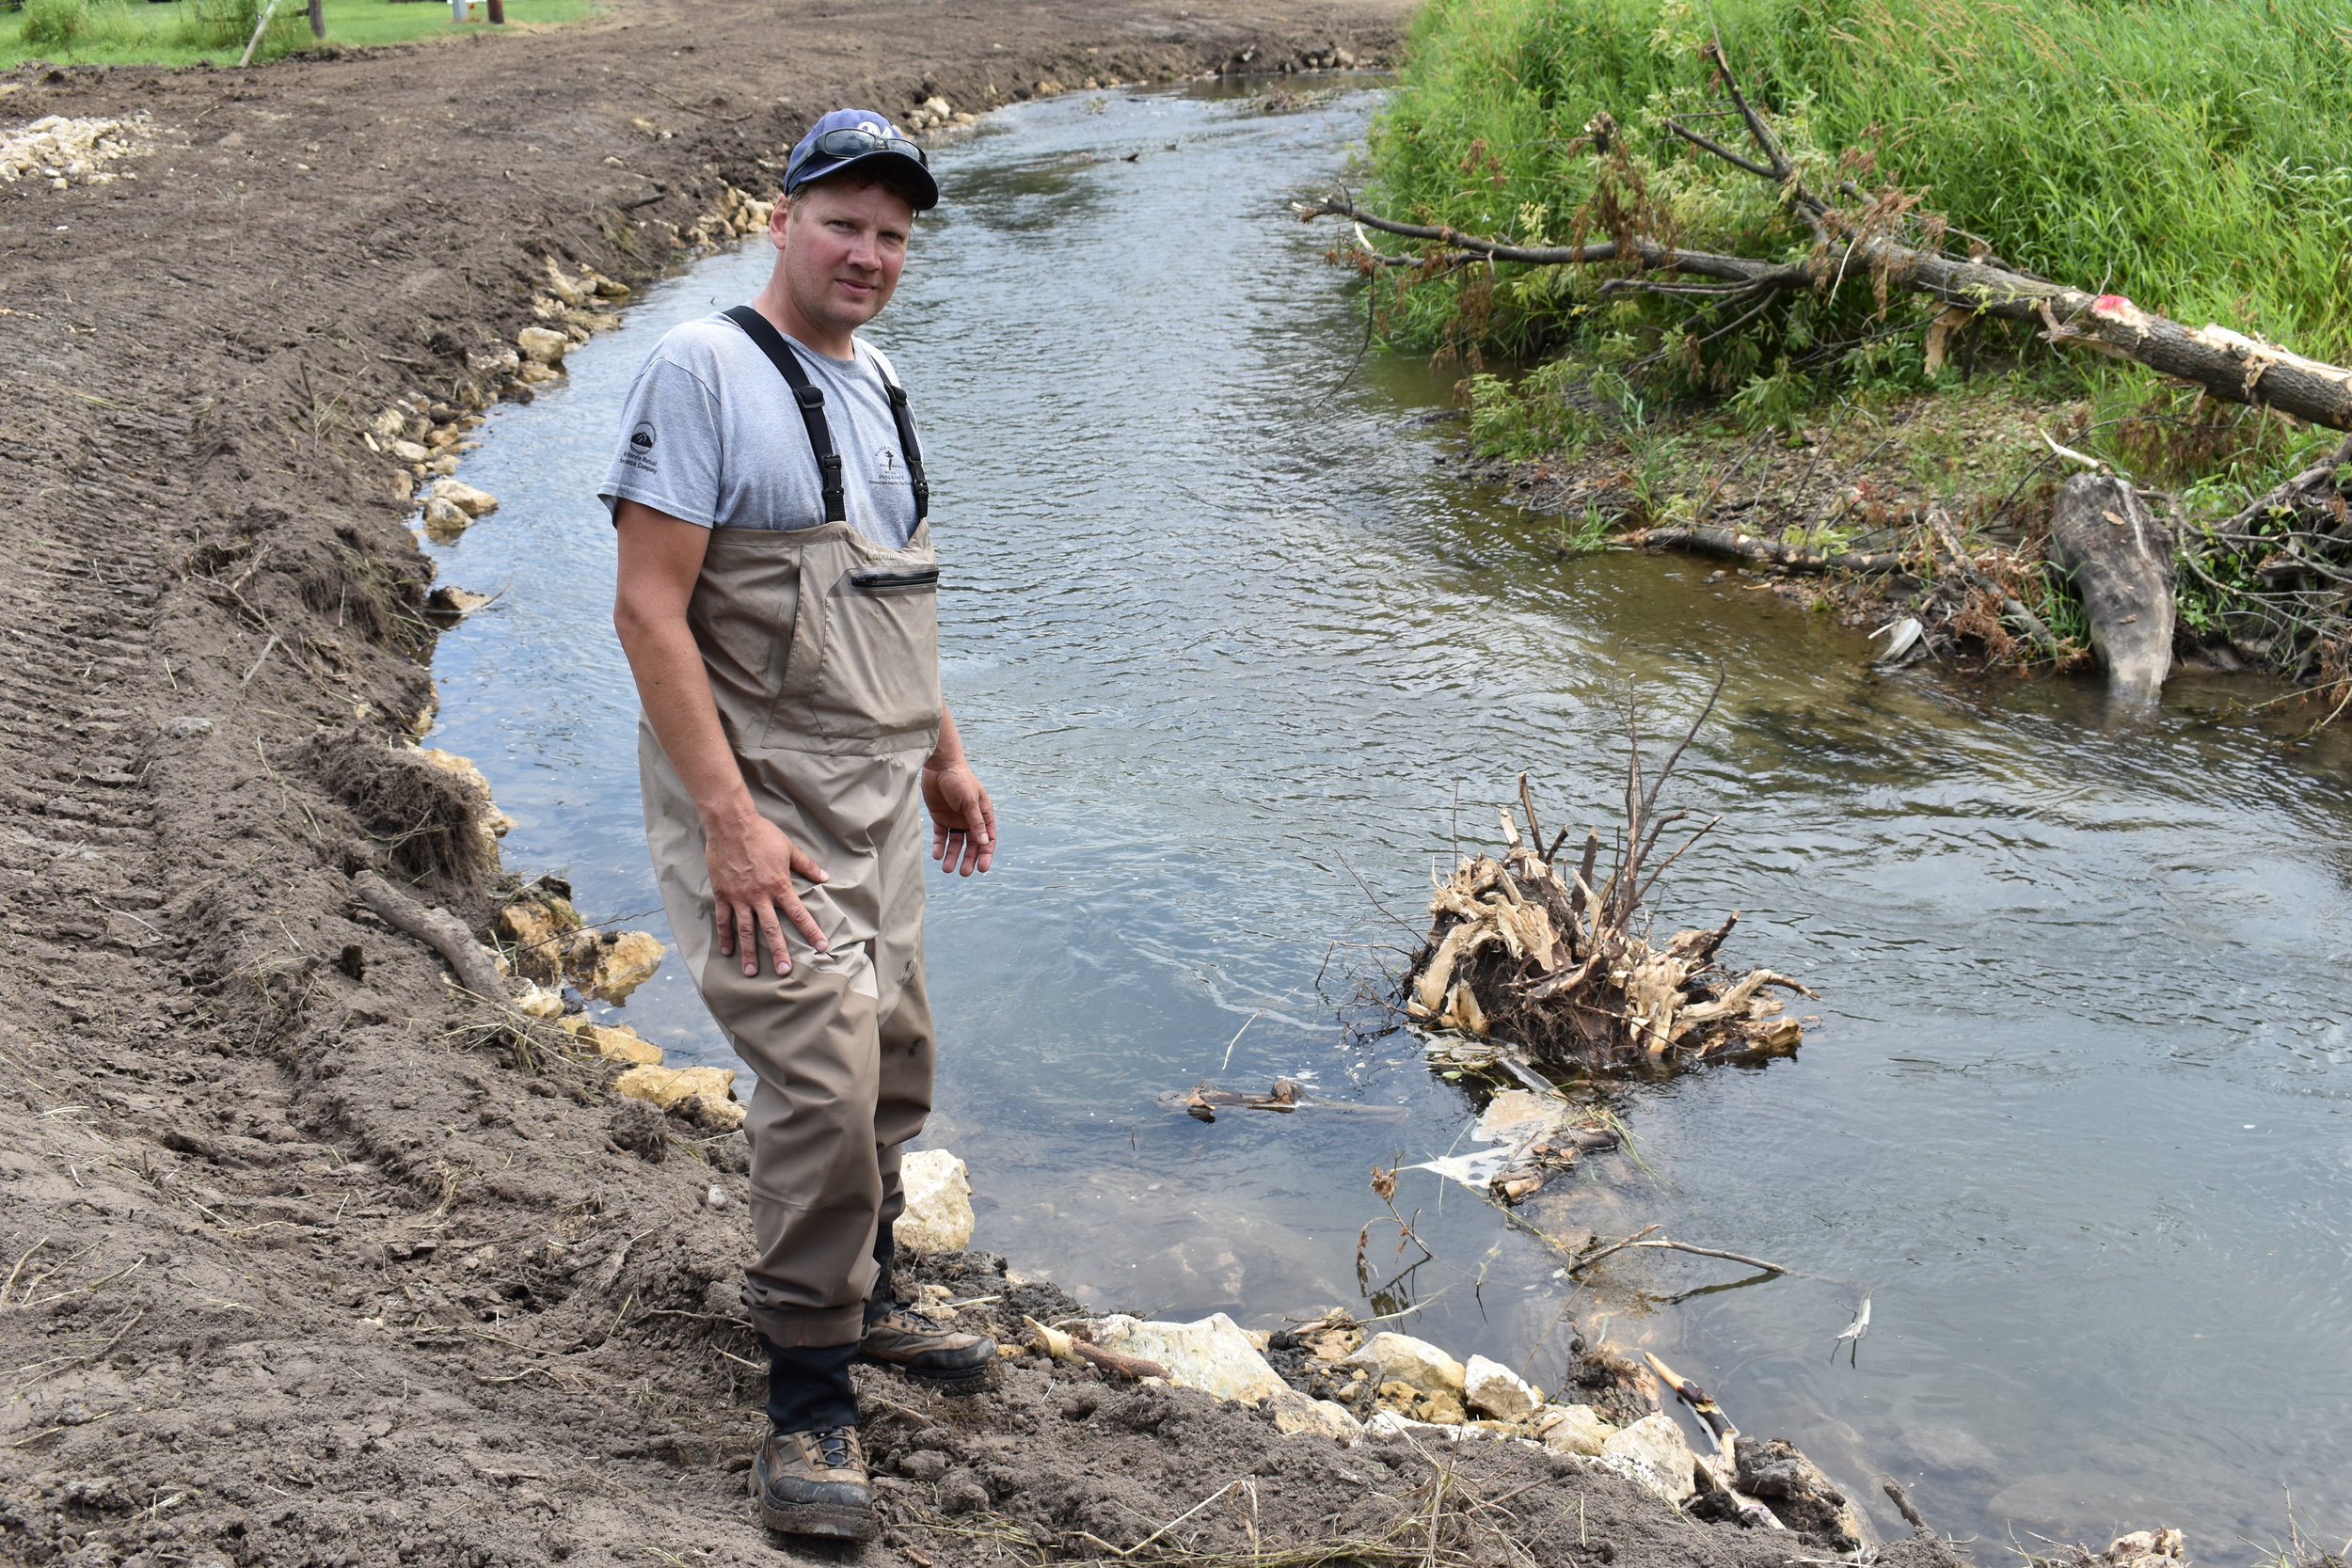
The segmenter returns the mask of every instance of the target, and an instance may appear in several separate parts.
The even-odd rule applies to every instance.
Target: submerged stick
[[[1734,1252],[1685,1243],[1667,1239],[1650,1241],[1636,1240],[1625,1244],[1638,1247],[1670,1249],[1735,1262],[1774,1275],[1787,1275],[1793,1272],[1779,1265]]]

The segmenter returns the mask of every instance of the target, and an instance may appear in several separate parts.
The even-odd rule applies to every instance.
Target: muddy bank
[[[767,1558],[726,1468],[756,1426],[757,1375],[701,1316],[731,1311],[744,1211],[727,1135],[676,1126],[658,1164],[612,1142],[606,1065],[571,1063],[449,990],[440,960],[354,904],[352,873],[387,872],[485,932],[499,878],[465,785],[396,752],[432,703],[428,572],[405,525],[413,473],[361,434],[398,397],[462,401],[527,325],[550,256],[626,280],[665,267],[726,182],[758,190],[807,116],[846,98],[910,107],[927,93],[976,111],[1038,87],[1380,55],[1396,17],[1389,8],[929,9],[622,7],[577,30],[232,71],[24,71],[0,81],[0,123],[63,116],[129,122],[148,151],[111,166],[125,178],[0,184],[0,472],[9,495],[0,549],[16,597],[1,686],[10,765],[0,843],[12,959],[0,981],[0,1339],[10,1383],[0,1428],[0,1534],[12,1560],[89,1562],[453,1562]]]
[[[2101,675],[2122,711],[2151,706],[2168,676],[2185,671],[2277,673],[2308,684],[2299,707],[2324,715],[2340,694],[2331,665],[2313,672],[2299,664],[2286,627],[2225,623],[2212,611],[2175,618],[2172,578],[2190,584],[2197,569],[2174,548],[2190,523],[2180,494],[2142,483],[2068,445],[2109,425],[2123,425],[2122,443],[2150,445],[2157,464],[2204,440],[2217,447],[2248,437],[2221,420],[2182,436],[2154,416],[2099,419],[2090,400],[2044,401],[1986,384],[1824,408],[1801,429],[1745,432],[1722,418],[1695,412],[1539,456],[1513,457],[1465,448],[1459,471],[1553,522],[1553,547],[1566,555],[1620,545],[1717,562],[1708,581],[1764,592],[1880,637],[1881,657],[1895,665],[1938,657],[1963,668]],[[2120,548],[2095,527],[2064,539],[2065,496],[2095,483],[2106,499],[2074,509],[2093,522],[2130,512],[2142,522]],[[2122,571],[2139,585],[2129,594],[2091,586]],[[2246,702],[2276,695],[2267,679]]]

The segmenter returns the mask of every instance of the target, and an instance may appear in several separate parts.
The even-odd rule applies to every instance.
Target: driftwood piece
[[[2175,618],[2172,592],[2174,542],[2169,530],[2154,519],[2131,484],[2119,479],[2084,474],[2070,478],[2058,492],[2050,526],[2052,558],[2071,575],[2090,622],[2091,642],[2108,670],[2109,692],[2116,701],[2137,706],[2153,705],[2170,668]]]
[[[353,897],[389,926],[427,944],[446,959],[463,989],[489,1002],[506,1002],[514,990],[508,979],[500,974],[490,952],[475,940],[464,924],[440,907],[426,908],[395,888],[373,871],[362,871],[352,879]]]
[[[1129,1380],[1155,1377],[1165,1381],[1174,1381],[1171,1372],[1159,1363],[1147,1358],[1131,1356],[1103,1349],[1086,1340],[1073,1338],[1071,1344],[1072,1353],[1078,1358]]]
[[[1714,1458],[1693,1454],[1695,1468],[1724,1499],[1725,1503],[1744,1527],[1785,1531],[1788,1527],[1762,1502],[1737,1488],[1739,1431],[1726,1413],[1698,1384],[1682,1376],[1654,1354],[1645,1352],[1644,1357],[1657,1377],[1692,1411],[1707,1431],[1715,1450]]]
[[[1676,525],[1645,531],[1638,539],[1645,546],[1682,548],[1696,553],[1774,566],[1781,570],[1799,573],[1850,572],[1869,575],[1901,575],[1912,569],[1903,558],[1893,553],[1835,552],[1813,549],[1781,540],[1754,535],[1723,525]]]

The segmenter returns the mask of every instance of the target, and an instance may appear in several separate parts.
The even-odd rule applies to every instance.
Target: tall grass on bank
[[[24,0],[19,24],[20,48],[27,53],[41,53],[55,58],[105,57],[153,51],[240,55],[261,20],[266,0],[186,0],[167,9],[133,0]],[[309,40],[305,9],[298,0],[279,0],[257,53],[258,58],[278,55]]]
[[[2352,356],[2352,15],[2322,0],[1429,0],[1415,21],[1401,83],[1372,135],[1373,206],[1390,214],[1542,243],[1570,241],[1600,169],[1584,129],[1602,111],[1620,124],[1649,209],[1682,245],[1794,257],[1809,240],[1778,214],[1763,182],[1669,140],[1657,122],[1721,106],[1700,49],[1718,29],[1734,68],[1814,173],[1900,185],[2016,263],[2082,287],[2103,286],[2192,325],[2213,320],[2341,363]],[[1408,290],[1386,321],[1394,338],[1416,346],[1519,355],[1575,341],[1605,362],[1654,352],[1690,319],[1653,301],[1595,304],[1592,280],[1567,269],[1478,269]],[[1916,339],[1885,330],[1921,313],[1899,298],[1883,319],[1867,298],[1861,317],[1797,300],[1734,343],[1715,344],[1709,387],[1769,404],[1803,393],[1790,383],[1839,341],[1915,374]],[[1737,119],[1696,121],[1737,143]]]

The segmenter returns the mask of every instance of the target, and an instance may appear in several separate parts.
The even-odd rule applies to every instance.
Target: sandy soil
[[[1193,0],[1188,12],[1128,4],[618,4],[593,27],[232,71],[80,69],[0,76],[0,127],[52,114],[150,117],[136,179],[56,191],[37,181],[0,187],[0,567],[14,594],[0,668],[0,875],[8,937],[0,1004],[0,1560],[86,1564],[736,1562],[794,1555],[753,1524],[740,1469],[758,1427],[759,1375],[733,1298],[745,1239],[741,1140],[675,1125],[659,1163],[614,1143],[608,1069],[564,1061],[451,990],[438,959],[353,908],[349,876],[379,868],[485,930],[501,873],[476,849],[475,800],[396,750],[431,700],[427,565],[405,526],[407,476],[358,434],[398,394],[453,395],[471,352],[513,341],[548,254],[628,279],[653,274],[724,180],[756,190],[808,116],[847,98],[904,105],[927,89],[977,109],[1037,83],[1280,65],[1334,43],[1372,59],[1393,42],[1397,6]],[[1252,1414],[1010,1368],[1000,1389],[951,1409],[886,1378],[873,1385],[896,1533],[865,1559],[928,1568],[1013,1554],[1005,1518],[1048,1542],[1078,1529],[1126,1544],[1237,1476],[1259,1478],[1254,1528],[1269,1544],[1391,1527],[1438,1472],[1422,1454],[1282,1440]],[[1463,1460],[1457,1484],[1498,1503],[1543,1560],[1780,1562],[1788,1549],[1678,1518],[1627,1487],[1518,1449]],[[1463,1551],[1502,1561],[1492,1532],[1462,1526]]]

